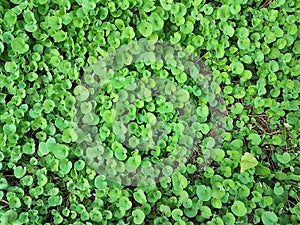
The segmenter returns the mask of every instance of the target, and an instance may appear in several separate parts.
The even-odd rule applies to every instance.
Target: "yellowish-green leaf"
[[[241,169],[241,173],[247,170],[255,167],[258,163],[257,159],[250,153],[247,152],[242,156],[240,164]]]

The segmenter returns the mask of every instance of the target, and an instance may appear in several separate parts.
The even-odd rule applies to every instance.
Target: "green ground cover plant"
[[[300,223],[300,61],[300,2],[296,0],[179,0],[166,0],[0,0],[0,225],[19,224],[127,225],[131,224],[176,225],[232,225],[236,224],[295,225]],[[139,40],[146,40],[149,44],[140,52]],[[162,167],[150,167],[159,163],[161,159],[167,159]],[[131,53],[121,51],[123,46],[130,46]],[[221,118],[222,125],[215,126],[215,121]],[[223,111],[216,119],[217,110]],[[139,176],[133,175],[139,167]],[[159,43],[169,43],[161,48]]]

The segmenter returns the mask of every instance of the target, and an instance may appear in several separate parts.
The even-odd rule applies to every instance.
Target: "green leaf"
[[[48,180],[47,176],[43,174],[36,175],[38,176],[38,185],[41,186],[45,186],[47,184]]]
[[[198,187],[197,185],[196,191],[198,198],[203,201],[208,201],[210,200],[212,196],[211,195],[211,188],[209,187],[204,186],[206,185],[199,185]]]
[[[94,183],[95,187],[101,190],[105,189],[107,186],[106,178],[104,176],[100,175],[99,175],[95,178]]]
[[[242,113],[244,108],[242,104],[238,102],[239,103],[235,103],[231,108],[231,112],[234,114],[241,114]]]
[[[82,102],[86,100],[87,100],[87,99],[89,96],[89,90],[85,87],[81,85],[79,85],[75,87],[74,92],[75,95],[77,100],[79,101],[83,101]]]
[[[71,67],[71,63],[65,60],[62,60],[59,64],[59,68],[58,66],[59,71],[63,73],[64,74],[68,74],[68,71],[69,73]]]
[[[236,220],[233,214],[231,213],[226,213],[222,218],[225,224],[226,225],[234,225],[236,221]]]
[[[26,168],[20,167],[22,166],[16,166],[18,167],[14,168],[14,176],[19,179],[23,177],[24,176],[26,172]]]
[[[75,142],[77,139],[77,135],[74,129],[72,128],[66,128],[68,129],[64,129],[62,136],[62,141],[66,143],[68,143]]]
[[[141,204],[147,203],[147,199],[145,194],[143,190],[138,190],[134,192],[133,196],[135,200],[136,201]]]
[[[207,206],[204,205],[200,207],[201,215],[203,217],[207,219],[209,219],[212,215],[211,209]]]
[[[102,214],[100,210],[96,208],[93,208],[90,212],[89,214],[90,218],[92,221],[100,223],[103,219],[103,218]]]
[[[72,162],[71,162],[66,158],[62,159],[59,162],[59,166],[60,172],[64,174],[68,174],[72,168]]]
[[[160,3],[162,7],[165,11],[170,11],[171,10],[173,1],[160,0]]]
[[[271,172],[269,168],[260,164],[256,166],[255,171],[256,169],[256,174],[262,176],[267,176],[271,174]]]
[[[62,21],[61,17],[57,16],[50,16],[52,17],[47,17],[47,21],[46,19],[48,26],[50,26],[51,29],[56,30],[60,30],[62,27]]]
[[[47,201],[50,207],[53,207],[61,205],[62,201],[62,197],[60,196],[51,196],[47,199],[49,200]]]
[[[45,142],[40,142],[39,144],[38,151],[38,155],[41,156],[47,155],[49,152],[49,148],[47,146]]]
[[[299,55],[300,53],[300,41],[299,40],[295,42],[294,45],[293,49],[292,49],[294,54]]]
[[[96,117],[98,116],[92,113],[88,113],[84,115],[82,119],[82,122],[87,125],[96,125],[99,121],[99,117]],[[102,128],[105,129],[105,127],[102,127],[101,130],[100,135],[102,135],[107,134],[106,138],[108,136],[110,132],[109,133],[109,129],[106,133],[103,129],[102,131]],[[105,132],[102,132],[103,131]]]
[[[63,31],[59,30],[61,31],[58,31],[53,35],[54,41],[55,42],[57,43],[62,42],[65,40],[66,40],[67,36],[67,33]]]
[[[173,104],[171,102],[167,102],[160,108],[157,109],[159,110],[164,114],[173,112],[174,108]]]
[[[192,40],[194,40],[192,42],[196,47],[200,47],[203,46],[204,42],[204,37],[200,35],[195,35]]]
[[[38,26],[35,24],[27,24],[23,27],[25,27],[25,30],[31,33],[35,32],[36,30],[37,32]]]
[[[0,40],[0,54],[4,52],[4,46],[2,42]]]
[[[132,206],[132,204],[128,197],[124,196],[123,196],[119,199],[118,203],[118,207],[123,208],[121,209],[127,210],[131,208]]]
[[[154,203],[160,199],[161,199],[162,195],[162,193],[158,190],[154,191],[151,191],[148,195],[148,200],[150,203]]]
[[[62,144],[56,144],[51,150],[51,151],[57,159],[64,159],[68,156],[69,152],[68,147]]]
[[[68,125],[67,121],[65,120],[61,117],[57,117],[55,120],[55,126],[61,130],[65,129]],[[47,142],[50,145],[48,146],[52,145],[51,146],[55,144],[53,143],[56,143],[53,138],[49,138]]]
[[[17,15],[11,10],[9,10],[5,13],[4,18],[4,19],[7,23],[8,24],[12,26],[13,25],[17,22]]]
[[[133,149],[137,147],[138,146],[140,141],[139,140],[137,137],[134,136],[130,138],[129,141],[129,147]]]
[[[237,15],[240,11],[241,10],[241,6],[238,2],[234,2],[234,3],[230,5],[230,10],[233,15]]]
[[[13,196],[9,198],[9,204],[10,208],[20,208],[22,204],[21,203],[20,199],[16,196]]]
[[[261,218],[264,225],[273,225],[277,224],[278,220],[278,219],[277,215],[274,212],[266,211],[262,214]]]
[[[142,210],[138,209],[135,209],[132,211],[133,221],[135,224],[142,224],[144,222],[145,216],[144,212]]]
[[[197,113],[200,117],[204,117],[204,118],[208,116],[209,114],[209,109],[207,105],[205,105],[197,107],[196,111]]]
[[[278,195],[279,196],[283,194],[284,193],[284,189],[280,184],[279,182],[276,182],[273,190],[275,195]]]
[[[266,31],[265,34],[265,35],[264,39],[267,44],[269,44],[276,41],[276,36],[274,32],[270,31]]]
[[[172,218],[176,221],[180,221],[182,216],[183,216],[183,213],[181,209],[174,209],[172,212]]]
[[[252,145],[259,145],[261,143],[261,139],[259,135],[255,133],[251,133],[248,137],[247,139],[251,142]]]
[[[219,209],[223,208],[222,207],[222,204],[221,199],[217,198],[213,198],[212,197],[211,202],[212,207]]]
[[[225,51],[223,45],[219,44],[216,46],[215,45],[216,56],[217,58],[221,58],[224,57],[225,53]]]
[[[3,132],[8,135],[16,133],[16,125],[12,124],[5,124],[3,127]]]
[[[238,46],[241,50],[245,50],[249,48],[251,43],[250,39],[249,38],[245,38],[243,39],[239,39],[238,42]]]
[[[115,151],[115,155],[118,160],[123,161],[127,158],[127,150],[125,148],[121,147],[117,148]]]
[[[275,155],[277,159],[280,163],[285,164],[289,163],[291,159],[291,157],[289,153],[286,152],[284,153],[281,155],[282,154],[277,154]]]
[[[35,144],[27,142],[27,143],[23,145],[22,149],[25,154],[30,155],[34,154],[35,150]]]
[[[224,160],[225,155],[225,151],[221,149],[215,149],[213,152],[213,159],[217,162],[222,162],[223,158]]]
[[[242,157],[241,159],[240,166],[241,167],[240,172],[242,173],[247,170],[255,167],[258,163],[257,159],[250,153],[246,152]]]
[[[275,73],[279,70],[279,66],[277,62],[273,60],[270,60],[269,63],[269,69],[270,71]]]
[[[230,37],[233,37],[235,31],[233,27],[229,25],[225,25],[223,29],[224,33]]]
[[[187,74],[183,72],[181,73],[176,74],[176,76],[175,77],[178,83],[182,84],[187,81]]]
[[[236,216],[241,217],[245,216],[247,212],[247,208],[245,206],[243,202],[239,201],[235,201],[231,207],[231,210]]]
[[[124,30],[125,26],[123,20],[119,19],[116,19],[115,22],[116,27],[117,26],[119,30]]]
[[[20,179],[20,183],[25,186],[31,186],[33,183],[33,177],[28,175],[25,176]]]
[[[7,188],[9,184],[8,183],[6,179],[4,178],[0,178],[0,190],[3,190]]]
[[[204,134],[208,134],[210,130],[210,128],[208,124],[200,124],[200,128],[199,126],[200,131]]]
[[[53,110],[55,106],[55,104],[52,100],[46,99],[43,104],[43,107],[46,113],[50,113],[52,110],[53,112]]]
[[[148,21],[152,24],[153,28],[154,31],[158,31],[163,29],[164,23],[164,22],[159,15],[155,12],[154,12],[148,17]]]
[[[181,38],[181,34],[179,32],[175,32],[173,35],[172,37],[171,35],[170,41],[172,44],[176,44],[180,42]]]
[[[219,15],[220,13],[220,17],[221,21],[227,21],[227,20],[230,16],[231,12],[230,11],[230,7],[226,4],[227,5],[222,5],[218,10]]]
[[[139,23],[137,27],[137,28],[141,35],[145,37],[149,37],[152,33],[153,32],[153,28],[151,24],[150,23],[146,21],[143,21]]]
[[[191,21],[187,21],[182,25],[180,27],[180,31],[181,31],[185,34],[187,35],[192,33],[194,29],[194,25]]]
[[[170,166],[165,166],[162,170],[164,176],[171,176],[173,173],[173,168]]]
[[[121,35],[121,38],[124,39],[130,39],[130,40],[134,38],[135,37],[135,33],[133,28],[131,27],[126,27],[123,31]]]
[[[185,102],[185,103],[190,99],[190,95],[189,92],[183,89],[180,89],[175,93],[179,102]]]
[[[214,9],[211,5],[212,4],[205,4],[202,9],[203,9],[204,13],[207,15],[211,15],[213,13]]]
[[[108,194],[111,202],[113,202],[117,200],[121,197],[122,193],[120,189],[118,188],[111,188]]]
[[[11,44],[12,50],[19,54],[23,54],[27,52],[29,49],[29,45],[25,43],[25,41],[21,38],[18,37],[14,39],[11,42]]]
[[[24,20],[26,24],[28,24],[32,25],[36,23],[36,19],[35,18],[34,13],[28,10],[25,10],[23,13]]]
[[[179,191],[183,190],[187,187],[188,183],[187,178],[180,173],[181,172],[177,172],[172,175],[172,182],[174,190],[175,191]]]
[[[244,70],[244,66],[241,62],[237,61],[233,62],[230,64],[230,66],[231,68],[233,73],[236,74],[241,75]]]
[[[293,213],[296,214],[297,217],[300,218],[300,202],[299,202],[294,206],[295,207],[291,209],[292,214]]]
[[[235,139],[237,140],[233,140],[230,144],[231,149],[237,151],[241,151],[243,146],[243,141],[239,139]]]
[[[277,135],[273,135],[272,138],[272,144],[276,145],[280,145],[282,143],[282,139],[281,136]]]
[[[237,37],[240,39],[246,39],[249,35],[249,30],[245,27],[239,27],[236,32]]]
[[[79,171],[83,170],[85,166],[85,161],[84,161],[80,159],[81,160],[76,161],[74,165],[74,168]]]
[[[63,222],[63,218],[56,210],[56,215],[55,213],[53,219],[54,217],[54,219],[53,223],[56,224],[61,224]]]

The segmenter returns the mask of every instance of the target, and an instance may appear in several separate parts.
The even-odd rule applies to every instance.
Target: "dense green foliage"
[[[132,224],[178,225],[207,224],[214,225],[257,224],[271,225],[300,223],[300,95],[300,0],[275,0],[271,1],[251,0],[183,0],[179,2],[171,0],[0,0],[0,224],[115,224],[119,225]],[[164,62],[158,61],[151,48],[142,55],[142,60],[132,59],[130,54],[116,54],[117,59],[110,66],[117,69],[105,71],[101,61],[120,47],[142,39],[171,44],[171,48],[163,48]],[[130,174],[140,165],[144,165],[146,169],[141,168],[142,176],[134,177],[135,182],[119,177],[125,170]],[[148,170],[148,166],[157,163],[169,155],[171,160],[163,164],[157,174],[156,167]],[[107,79],[100,88],[93,87],[96,78],[101,80],[103,76]],[[204,76],[203,65],[203,60],[211,71],[211,76]],[[183,154],[187,161],[182,161],[177,169],[173,166],[174,160],[182,159]],[[213,116],[217,109],[223,124],[214,124],[219,118]],[[199,84],[196,74],[201,77]]]

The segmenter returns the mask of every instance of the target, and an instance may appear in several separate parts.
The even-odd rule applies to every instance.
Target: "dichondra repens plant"
[[[0,224],[75,224],[118,224],[188,225],[209,224],[231,225],[238,224],[258,224],[271,225],[300,223],[299,169],[300,91],[300,2],[296,0],[261,1],[257,0],[184,0],[180,1],[168,0],[115,0],[0,0]]]

